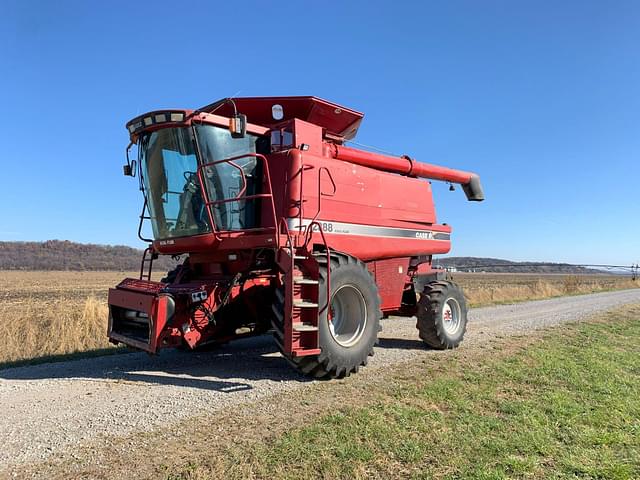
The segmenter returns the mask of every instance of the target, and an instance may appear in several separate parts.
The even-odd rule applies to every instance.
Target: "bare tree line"
[[[71,241],[50,240],[42,242],[0,242],[0,270],[59,270],[82,271],[110,271],[134,271],[140,268],[142,254],[141,250],[126,246],[114,246],[76,243]],[[175,263],[169,257],[160,257],[154,264],[154,269],[167,270]]]

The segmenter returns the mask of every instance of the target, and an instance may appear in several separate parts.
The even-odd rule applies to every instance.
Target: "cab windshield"
[[[206,164],[246,154],[255,154],[257,137],[249,134],[242,138],[232,138],[228,130],[210,125],[197,125],[193,131],[190,127],[178,128],[167,128],[144,134],[139,141],[142,181],[150,214],[154,238],[161,239],[190,236],[208,233],[212,231],[198,175],[198,157],[196,153],[193,132],[197,135],[201,161],[206,166],[201,170],[210,201],[233,200],[212,205],[211,210],[216,230],[225,231],[257,227],[256,200],[234,200],[238,195],[254,195],[260,183],[256,157],[250,156],[235,160],[231,163]]]

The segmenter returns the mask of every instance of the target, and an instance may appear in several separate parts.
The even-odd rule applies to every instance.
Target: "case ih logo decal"
[[[321,224],[323,232],[333,234],[342,234],[377,237],[389,237],[428,240],[437,240],[446,241],[450,240],[450,234],[445,232],[441,232],[429,230],[420,230],[396,228],[371,225],[354,224],[328,221],[317,221]],[[290,230],[296,230],[301,227],[307,227],[312,221],[308,219],[303,219],[301,226],[297,218],[289,218],[287,222]],[[318,226],[314,225],[314,230],[318,231]]]
[[[417,237],[415,238],[426,239],[433,239],[434,234],[433,233],[432,231],[417,231],[415,235]]]

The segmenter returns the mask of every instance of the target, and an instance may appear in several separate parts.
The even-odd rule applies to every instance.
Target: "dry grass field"
[[[106,303],[107,290],[126,276],[136,276],[136,272],[51,272],[0,271],[0,336],[1,340],[0,365],[45,357],[114,348],[106,339],[107,308]],[[545,298],[556,296],[635,287],[640,286],[623,277],[599,275],[580,276],[520,274],[475,274],[455,273],[454,280],[464,288],[470,305],[475,306]]]
[[[576,275],[554,274],[534,274],[530,273],[522,274],[500,273],[453,273],[453,280],[463,288],[467,299],[471,306],[478,306],[541,299],[567,295],[583,294],[604,291],[640,287],[640,282],[633,282],[628,276],[610,275]]]
[[[0,352],[0,364],[42,357],[88,351],[112,347],[106,339],[107,307],[106,303],[108,290],[126,276],[136,276],[136,273],[108,272],[61,272],[51,271],[39,272],[17,271],[1,271],[0,276],[0,338],[2,338],[2,348]]]

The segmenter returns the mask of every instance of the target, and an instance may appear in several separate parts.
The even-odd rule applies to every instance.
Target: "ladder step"
[[[293,357],[298,357],[314,355],[318,355],[321,353],[321,349],[317,348],[319,349],[307,349],[295,350],[291,353]]]
[[[295,255],[293,256],[294,260],[302,260],[307,259],[310,257],[303,255]]]
[[[294,284],[305,285],[317,285],[319,284],[318,280],[316,280],[299,276],[297,277],[293,277],[293,282]]]
[[[293,323],[293,330],[299,332],[307,332],[318,331],[318,327],[310,324],[309,323],[297,322],[298,323]]]
[[[293,303],[294,308],[295,307],[302,308],[317,308],[318,304],[307,300],[301,299],[295,299]]]

